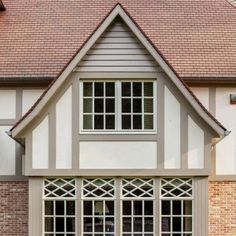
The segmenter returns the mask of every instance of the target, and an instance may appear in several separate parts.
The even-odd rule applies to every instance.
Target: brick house
[[[208,236],[236,235],[236,55],[236,10],[234,1],[220,0],[157,0],[153,1],[127,0],[115,1],[111,0],[93,1],[76,0],[70,1],[54,0],[50,1],[34,0],[0,1],[0,204],[0,236],[54,236],[58,235],[71,236],[115,235],[130,236]]]

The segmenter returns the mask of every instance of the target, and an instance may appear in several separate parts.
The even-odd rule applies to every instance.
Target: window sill
[[[144,135],[157,134],[157,131],[153,130],[154,131],[80,131],[79,134],[82,135],[92,135],[90,134],[97,135],[105,135],[103,134],[108,135]]]

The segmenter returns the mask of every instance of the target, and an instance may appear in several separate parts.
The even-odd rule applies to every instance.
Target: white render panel
[[[209,109],[209,88],[203,87],[191,87],[191,89],[195,95],[204,106],[208,111]]]
[[[69,87],[62,97],[59,100],[56,105],[56,168],[59,169],[68,169],[72,168],[72,89],[73,88]]]
[[[46,169],[48,168],[49,156],[49,133],[48,116],[46,116],[42,122],[32,131],[32,168],[35,169]]]
[[[117,142],[113,142],[80,142],[80,168],[83,169],[155,169],[157,166],[157,142]]]
[[[15,119],[16,117],[16,90],[0,90],[0,119]]]
[[[0,164],[0,175],[14,175],[15,173],[15,145],[16,145],[15,141],[8,136],[5,132],[10,130],[11,127],[9,126],[0,126]]]
[[[164,106],[164,147],[165,155],[164,168],[171,169],[180,168],[180,114],[180,104],[173,94],[170,91],[167,87],[165,87]]]
[[[232,132],[227,136],[220,142],[216,146],[216,175],[236,175],[236,105],[230,105],[230,94],[236,94],[236,88],[216,88],[216,117],[227,129]]]
[[[188,116],[188,168],[193,168],[191,169],[200,168],[204,168],[204,131],[194,122],[190,116]]]
[[[32,106],[38,99],[42,94],[44,90],[42,89],[30,89],[26,90],[23,90],[22,99],[22,114],[24,115]]]

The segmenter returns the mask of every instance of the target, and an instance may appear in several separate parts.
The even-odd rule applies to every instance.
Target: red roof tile
[[[4,4],[7,10],[0,13],[0,77],[56,77],[78,49],[117,2],[113,0],[72,0],[68,1],[56,0],[19,0],[15,1],[9,0],[4,0]],[[147,5],[147,0],[121,0],[120,2],[134,19],[152,42],[160,51],[181,77],[195,78],[202,77],[227,77],[236,78],[236,9],[225,0],[149,0]]]

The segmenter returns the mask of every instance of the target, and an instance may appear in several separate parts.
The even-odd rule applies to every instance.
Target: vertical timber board
[[[28,219],[29,225],[29,236],[42,236],[43,234],[43,197],[42,199],[43,193],[42,194],[43,188],[43,179],[41,178],[30,178],[29,181],[29,221]]]
[[[194,197],[193,214],[194,220],[193,218],[193,223],[194,235],[199,236],[207,236],[208,234],[208,178],[206,177],[196,177],[192,180],[194,181],[193,187],[194,185]]]

